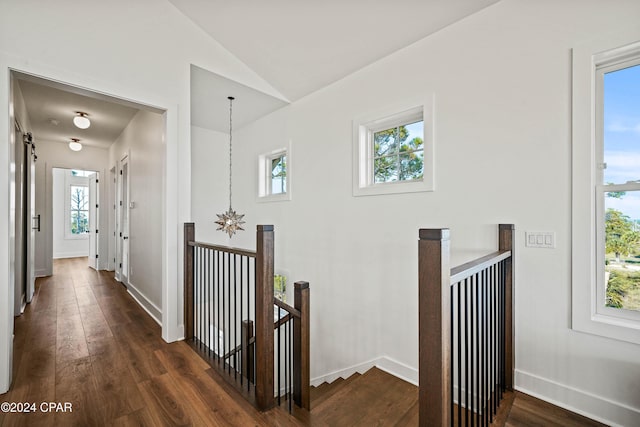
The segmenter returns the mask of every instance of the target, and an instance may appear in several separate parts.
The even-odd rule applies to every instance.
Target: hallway
[[[167,344],[160,337],[160,328],[113,277],[113,273],[95,271],[87,267],[86,257],[54,260],[54,276],[37,279],[34,300],[16,321],[13,385],[10,392],[2,396],[2,402],[28,402],[36,404],[36,413],[0,413],[0,426],[115,426],[210,425],[239,426],[262,425],[299,425],[289,415],[277,409],[261,414],[214,380],[216,374],[182,342]],[[71,403],[73,412],[44,413],[40,406],[42,402]]]

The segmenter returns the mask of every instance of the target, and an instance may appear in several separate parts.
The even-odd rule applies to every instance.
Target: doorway
[[[88,266],[98,271],[99,244],[98,225],[99,218],[98,209],[99,192],[98,188],[99,172],[88,170],[60,168],[52,168],[52,221],[53,259],[86,257]]]

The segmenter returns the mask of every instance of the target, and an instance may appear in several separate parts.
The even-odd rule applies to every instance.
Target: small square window
[[[267,201],[290,200],[290,190],[291,170],[290,165],[291,157],[288,148],[282,148],[259,156],[259,188],[258,201]]]
[[[353,121],[354,174],[353,191],[354,196],[433,191],[433,126],[432,101],[421,106],[405,109],[398,109],[400,113],[382,114]]]

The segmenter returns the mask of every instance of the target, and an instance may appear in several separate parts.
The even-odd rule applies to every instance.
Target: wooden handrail
[[[301,312],[297,309],[291,306],[276,298],[274,298],[274,305],[275,305],[283,309],[293,316],[299,318],[301,317]]]
[[[450,276],[450,284],[452,285],[472,276],[490,266],[508,258],[511,257],[511,250],[500,250],[487,255],[453,268],[451,269]]]
[[[187,244],[192,247],[197,247],[201,248],[214,250],[222,252],[255,258],[257,254],[256,251],[253,251],[244,249],[228,247],[219,245],[215,245],[201,242],[190,240]]]

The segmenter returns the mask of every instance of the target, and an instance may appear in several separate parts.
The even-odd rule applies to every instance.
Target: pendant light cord
[[[232,123],[232,104],[234,97],[229,96],[228,98],[230,103],[229,108],[229,211],[233,210],[232,209]]]

